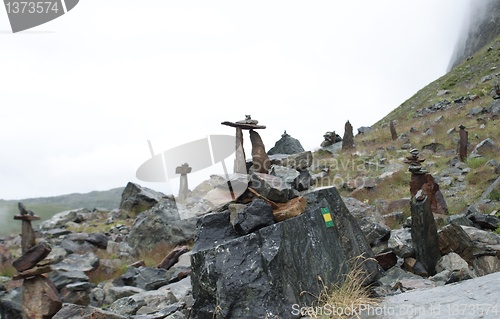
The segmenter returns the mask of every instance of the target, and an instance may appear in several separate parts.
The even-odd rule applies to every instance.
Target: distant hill
[[[33,211],[42,218],[40,220],[45,220],[59,212],[71,209],[82,208],[89,208],[87,209],[100,208],[111,209],[118,208],[121,200],[121,195],[123,191],[124,187],[120,187],[105,191],[93,191],[85,194],[77,193],[51,197],[33,198],[17,200],[0,200],[0,236],[19,232],[21,223],[13,220],[12,217],[20,212],[17,206],[18,202],[22,202],[29,209]]]

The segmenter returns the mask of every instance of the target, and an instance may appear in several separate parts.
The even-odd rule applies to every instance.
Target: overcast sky
[[[285,130],[308,150],[318,147],[325,132],[335,130],[342,136],[345,121],[349,120],[355,128],[372,125],[423,87],[444,74],[469,7],[469,0],[254,1],[180,1],[82,0],[73,10],[58,19],[24,32],[12,34],[5,10],[0,9],[0,149],[0,199],[15,199],[87,192],[125,186],[129,180],[168,193],[169,185],[140,182],[135,176],[137,168],[151,156],[147,140],[151,141],[155,153],[213,134],[234,134],[233,129],[219,124],[223,121],[237,121],[250,114],[268,128],[260,132],[267,149],[271,148]],[[246,134],[247,155],[251,152]]]

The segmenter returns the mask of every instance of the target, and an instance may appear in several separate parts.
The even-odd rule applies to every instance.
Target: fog
[[[0,10],[0,91],[2,110],[0,129],[0,198],[13,199],[48,196],[122,187],[130,180],[166,193],[170,191],[168,183],[144,183],[135,177],[136,169],[151,156],[148,139],[156,153],[214,134],[233,134],[234,130],[219,123],[240,120],[248,113],[268,127],[260,132],[267,149],[271,148],[285,130],[308,150],[319,147],[324,132],[334,130],[342,136],[345,121],[349,120],[355,128],[372,125],[423,87],[445,73],[469,8],[469,0],[425,0],[410,2],[397,0],[319,1],[310,2],[296,1],[148,1],[146,6],[141,2],[126,0],[86,0],[62,17],[25,32],[11,34],[6,13]],[[249,146],[249,137],[245,135],[245,147]]]

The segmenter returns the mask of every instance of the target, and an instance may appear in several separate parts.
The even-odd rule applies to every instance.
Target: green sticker
[[[325,223],[326,227],[329,228],[335,226],[334,222],[331,215],[330,211],[328,208],[324,207],[325,208],[321,208],[321,212],[323,216]]]

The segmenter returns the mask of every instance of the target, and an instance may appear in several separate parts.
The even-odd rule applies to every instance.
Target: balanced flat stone
[[[225,121],[220,124],[232,127],[250,130],[251,129],[264,129],[267,127],[263,125],[252,124],[244,123],[237,123],[233,122]]]

